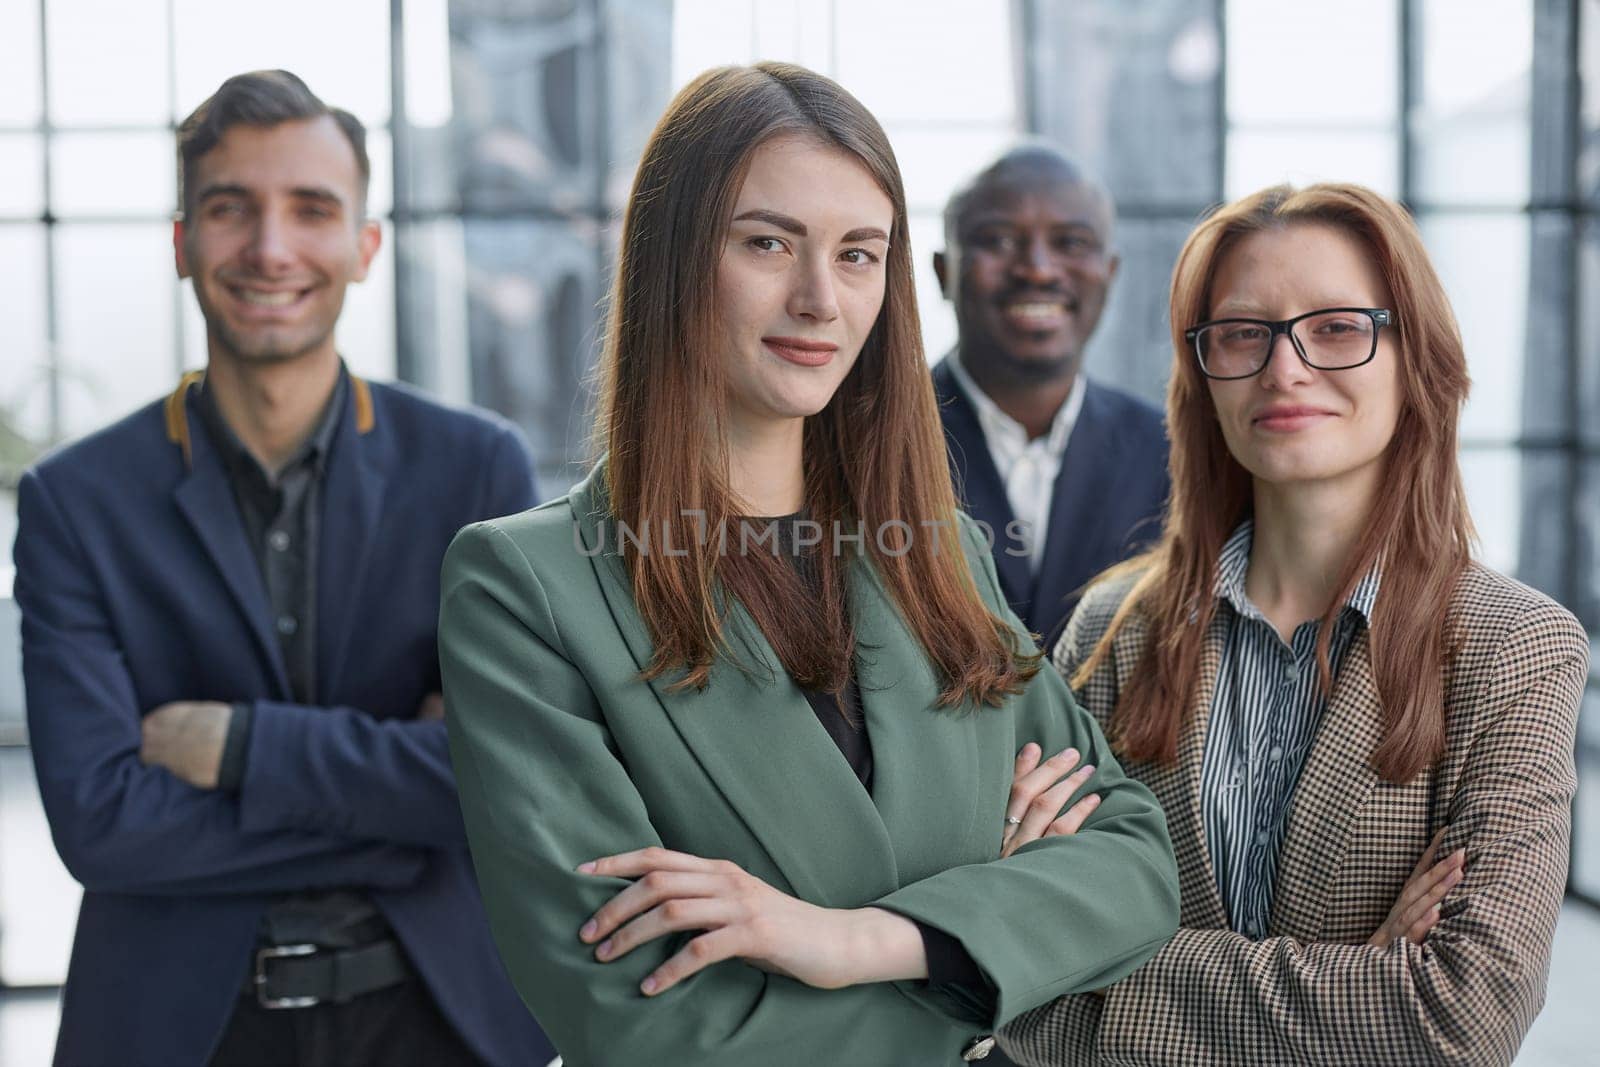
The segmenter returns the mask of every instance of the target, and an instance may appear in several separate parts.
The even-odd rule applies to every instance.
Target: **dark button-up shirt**
[[[320,501],[326,463],[349,385],[343,372],[312,434],[280,470],[268,473],[241,442],[223,418],[212,392],[202,386],[196,404],[209,435],[221,454],[249,541],[262,575],[293,697],[298,703],[314,704],[316,689],[316,565],[320,526]]]
[[[213,393],[202,385],[195,404],[208,436],[221,455],[249,543],[261,573],[294,701],[307,705],[317,703],[316,642],[317,566],[323,484],[328,458],[350,386],[342,371],[322,415],[308,439],[277,472],[268,472],[242,443],[221,414]],[[362,944],[380,938],[388,927],[374,905],[360,892],[344,890],[291,895],[275,902],[263,916],[262,938],[273,943],[311,942],[335,948]],[[251,704],[234,704],[219,773],[219,789],[238,789],[243,779],[251,726]]]
[[[1317,733],[1329,696],[1320,686],[1315,651],[1320,619],[1300,623],[1288,644],[1244,592],[1253,537],[1253,523],[1247,520],[1230,536],[1221,553],[1216,584],[1219,611],[1228,614],[1228,634],[1212,700],[1202,765],[1202,807],[1207,846],[1233,931],[1254,939],[1266,937],[1273,896],[1277,859],[1285,831],[1287,814],[1303,764]],[[1362,627],[1369,625],[1380,581],[1376,566],[1354,588],[1336,621],[1330,645],[1330,667],[1336,680],[1347,651]]]
[[[841,694],[802,689],[809,706],[869,794],[873,769],[872,751],[862,711],[859,687],[854,671]],[[922,937],[929,973],[929,986],[943,987],[978,1007],[978,1014],[985,1016],[998,995],[970,955],[955,937],[913,919]],[[751,518],[744,521],[762,528],[774,523],[778,526],[777,548],[786,556],[815,595],[821,595],[821,576],[813,555],[799,547],[798,525],[807,518],[806,512],[775,518]],[[997,812],[997,822],[1004,815]]]

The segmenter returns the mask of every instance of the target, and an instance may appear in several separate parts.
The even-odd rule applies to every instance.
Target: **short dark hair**
[[[177,129],[178,178],[179,208],[187,212],[195,167],[200,159],[216,147],[228,130],[240,125],[270,127],[285,122],[331,116],[353,148],[359,170],[361,199],[364,204],[370,177],[370,161],[367,153],[365,126],[346,110],[330,107],[314,94],[302,79],[288,71],[279,69],[248,72],[227,78],[213,95],[197,107]]]

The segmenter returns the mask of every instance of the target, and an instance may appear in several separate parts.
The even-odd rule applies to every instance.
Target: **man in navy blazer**
[[[448,756],[435,643],[440,560],[462,525],[534,504],[532,472],[522,436],[497,416],[449,410],[404,387],[368,384],[345,370],[332,338],[347,283],[363,280],[380,238],[364,211],[368,168],[361,124],[318,100],[295,76],[277,70],[232,78],[179,129],[183,213],[174,240],[179,275],[190,278],[207,324],[208,370],[187,376],[170,396],[44,459],[21,480],[15,559],[30,737],[46,812],[60,856],[85,889],[63,998],[58,1064],[419,1063],[545,1064],[554,1053],[512,987],[495,950],[473,874]]]
[[[1050,146],[1033,143],[1006,152],[952,197],[945,211],[945,250],[934,255],[934,268],[958,320],[959,344],[933,370],[958,496],[971,514],[993,531],[993,550],[1003,591],[1016,613],[1047,647],[1058,637],[1088,580],[1157,537],[1168,488],[1166,440],[1160,411],[1128,394],[1088,381],[1083,372],[1084,349],[1098,321],[1119,261],[1111,246],[1114,209],[1110,196],[1080,168]]]

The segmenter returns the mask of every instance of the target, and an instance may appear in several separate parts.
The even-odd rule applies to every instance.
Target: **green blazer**
[[[570,1067],[598,1064],[955,1064],[974,1037],[1058,996],[1100,988],[1129,974],[1170,939],[1179,918],[1177,871],[1162,812],[1146,787],[1123,774],[1099,729],[1048,665],[1000,709],[936,710],[937,678],[864,554],[850,562],[847,588],[861,652],[857,675],[874,761],[872,793],[864,789],[744,609],[733,604],[730,635],[762,669],[757,677],[719,661],[706,690],[667,693],[665,683],[639,680],[653,648],[609,528],[602,553],[598,520],[608,514],[601,466],[567,496],[522,514],[467,527],[444,559],[440,644],[450,743],[471,850],[496,941],[517,989]],[[780,890],[827,908],[879,905],[958,938],[999,993],[986,1007],[923,982],[879,983],[826,991],[734,961],[717,964],[653,999],[637,986],[684,938],[660,939],[602,965],[578,938],[579,926],[626,882],[576,873],[583,861],[652,845],[735,862]],[[998,860],[1015,754],[1029,740],[1051,753],[1072,745],[1098,768],[1087,788],[1104,799],[1079,832],[1032,843]],[[988,607],[1025,634],[1000,593],[992,560],[970,520],[963,520],[969,561]]]

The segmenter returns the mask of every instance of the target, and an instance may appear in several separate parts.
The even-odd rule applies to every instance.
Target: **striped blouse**
[[[1248,520],[1234,531],[1222,550],[1216,582],[1219,611],[1229,614],[1228,634],[1212,702],[1202,765],[1202,810],[1207,847],[1232,930],[1256,940],[1266,936],[1273,896],[1277,859],[1297,781],[1329,698],[1319,687],[1315,648],[1320,619],[1297,625],[1288,645],[1245,594],[1254,523]],[[1361,626],[1369,626],[1380,578],[1376,567],[1357,584],[1336,621],[1330,648],[1330,665],[1336,679],[1344,656]]]

